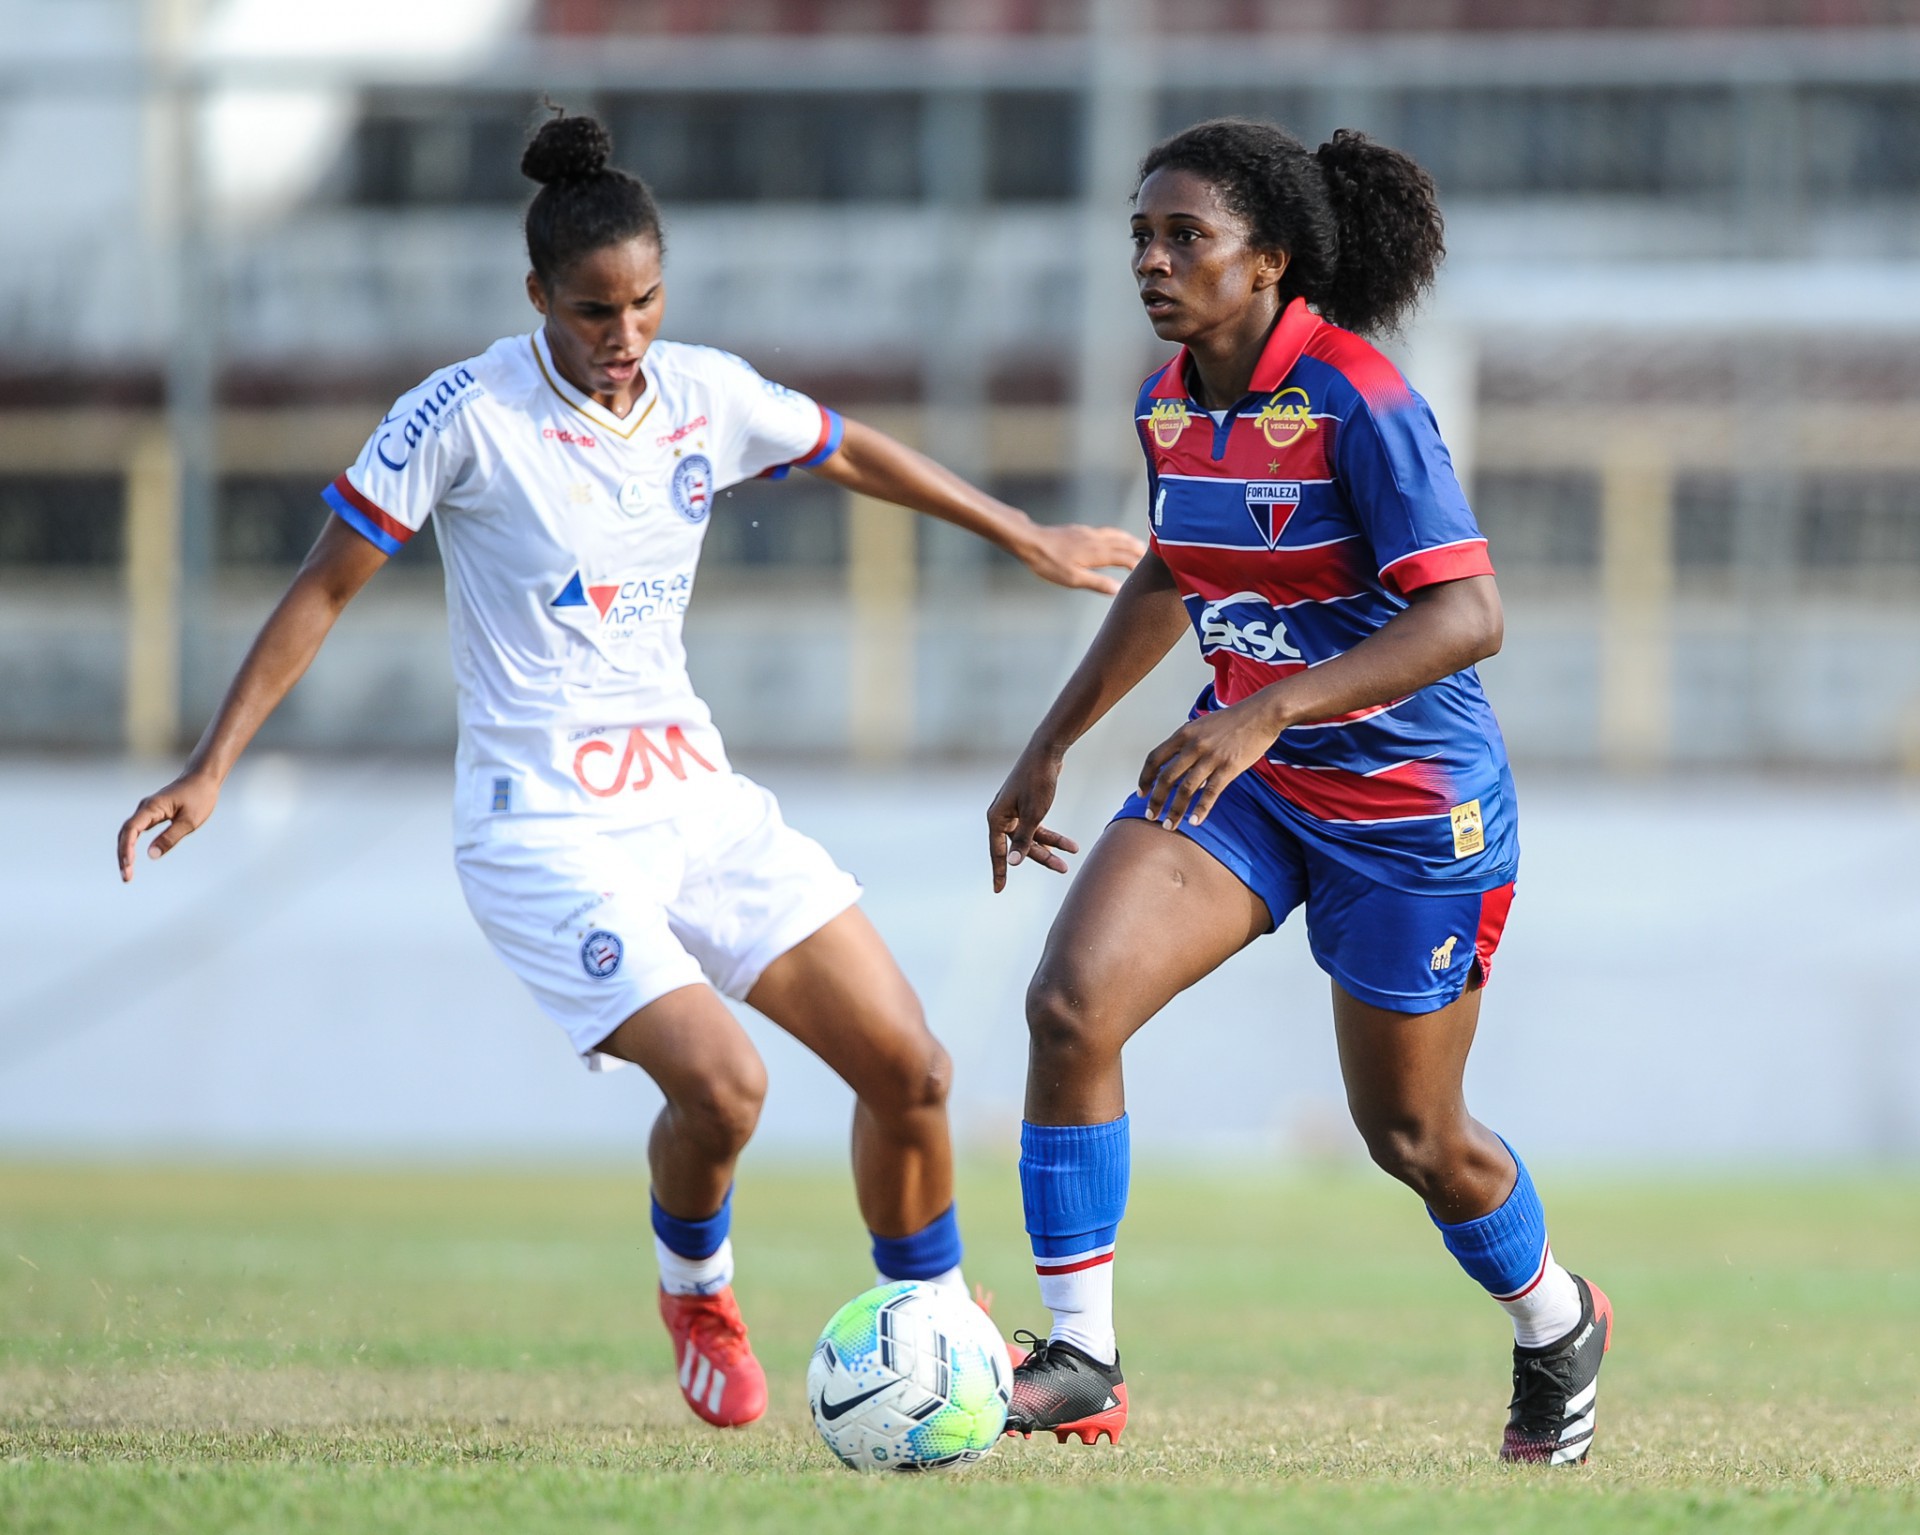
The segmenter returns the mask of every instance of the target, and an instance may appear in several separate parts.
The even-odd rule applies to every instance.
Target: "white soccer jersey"
[[[491,818],[585,814],[637,825],[671,816],[691,782],[730,771],[718,733],[687,675],[681,629],[701,544],[719,491],[758,474],[821,462],[839,446],[841,420],[809,398],[764,379],[743,360],[716,349],[657,340],[642,361],[647,388],[623,420],[562,379],[540,332],[501,340],[474,359],[439,371],[396,403],[352,466],[324,492],[333,510],[383,551],[395,554],[434,512],[445,572],[460,724],[455,810],[456,833],[477,836]]]

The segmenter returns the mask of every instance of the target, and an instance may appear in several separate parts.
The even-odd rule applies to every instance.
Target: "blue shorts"
[[[1443,889],[1415,894],[1370,879],[1300,838],[1262,799],[1269,791],[1245,774],[1226,788],[1199,827],[1184,821],[1178,831],[1211,854],[1266,904],[1276,930],[1296,907],[1304,905],[1309,945],[1316,963],[1356,1000],[1407,1015],[1434,1012],[1456,1001],[1470,985],[1484,985],[1514,896],[1513,882],[1484,892]],[[1146,819],[1146,800],[1135,793],[1113,819]]]

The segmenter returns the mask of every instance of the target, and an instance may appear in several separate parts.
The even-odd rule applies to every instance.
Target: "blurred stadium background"
[[[113,887],[106,844],[137,796],[168,776],[324,515],[317,495],[397,394],[433,367],[526,328],[517,155],[542,95],[610,121],[620,162],[654,184],[669,223],[669,335],[734,348],[767,373],[901,434],[1040,517],[1138,521],[1142,496],[1126,406],[1157,353],[1126,276],[1125,202],[1139,155],[1163,132],[1224,111],[1273,117],[1312,140],[1357,126],[1420,157],[1439,182],[1452,252],[1435,296],[1394,351],[1438,415],[1491,540],[1510,614],[1506,651],[1483,669],[1521,770],[1529,864],[1473,1078],[1480,1111],[1548,1159],[1905,1160],[1920,1154],[1920,1017],[1906,970],[1920,913],[1920,235],[1920,5],[1908,0],[429,0],[291,7],[268,0],[0,0],[0,606],[0,772],[11,823],[0,891],[0,1150],[637,1154],[648,1110],[638,1083],[588,1081],[473,932],[447,865],[443,763],[455,726],[436,554],[425,535],[359,600],[204,834],[126,892]],[[1099,614],[965,538],[799,481],[739,488],[715,517],[688,634],[695,675],[740,758],[855,870],[959,1060],[962,1133],[1004,1150],[1019,1106],[1021,988],[1057,892],[1035,881],[993,904],[980,865],[979,810]],[[1133,1101],[1143,1142],[1262,1155],[1349,1156],[1320,982],[1291,931],[1182,1002],[1134,1048]],[[1198,662],[1177,656],[1086,754],[1064,815],[1086,837],[1194,689]],[[826,1148],[844,1125],[837,1086],[763,1031],[775,1067],[769,1145]],[[1605,1105],[1572,1122],[1551,1092],[1570,1073],[1606,1079]]]

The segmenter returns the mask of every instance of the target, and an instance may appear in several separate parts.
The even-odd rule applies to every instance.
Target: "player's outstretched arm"
[[[1067,871],[1062,854],[1078,853],[1076,844],[1042,823],[1052,803],[1065,752],[1160,662],[1189,626],[1187,613],[1169,570],[1157,554],[1148,551],[1126,579],[1087,652],[1034,733],[987,812],[994,891],[1004,889],[1007,869],[1028,859],[1057,872]]]
[[[1146,550],[1140,539],[1120,528],[1038,524],[1019,510],[990,496],[933,460],[877,430],[849,418],[839,450],[812,471],[857,493],[885,500],[959,526],[986,539],[1020,559],[1035,574],[1058,585],[1115,594],[1121,582],[1102,571],[1105,567],[1132,568]]]
[[[307,669],[341,611],[388,558],[342,520],[331,517],[289,587],[261,629],[207,729],[178,778],[141,801],[119,832],[116,849],[122,882],[132,879],[138,838],[154,826],[165,826],[148,850],[157,859],[212,816],[224,780],[250,740]]]

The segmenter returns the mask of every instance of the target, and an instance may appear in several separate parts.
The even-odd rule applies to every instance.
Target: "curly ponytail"
[[[546,287],[579,258],[599,248],[646,236],[665,247],[657,206],[644,181],[609,165],[613,142],[607,128],[591,117],[568,116],[555,107],[557,115],[540,127],[522,154],[521,173],[542,184],[527,211],[524,225],[530,265]]]
[[[1430,176],[1408,156],[1344,128],[1311,153],[1292,135],[1271,124],[1229,117],[1196,124],[1155,147],[1144,159],[1136,187],[1157,169],[1187,169],[1213,184],[1228,207],[1248,220],[1255,246],[1289,253],[1289,265],[1279,288],[1282,304],[1302,295],[1330,321],[1361,334],[1395,331],[1432,283],[1445,252],[1442,220]]]

